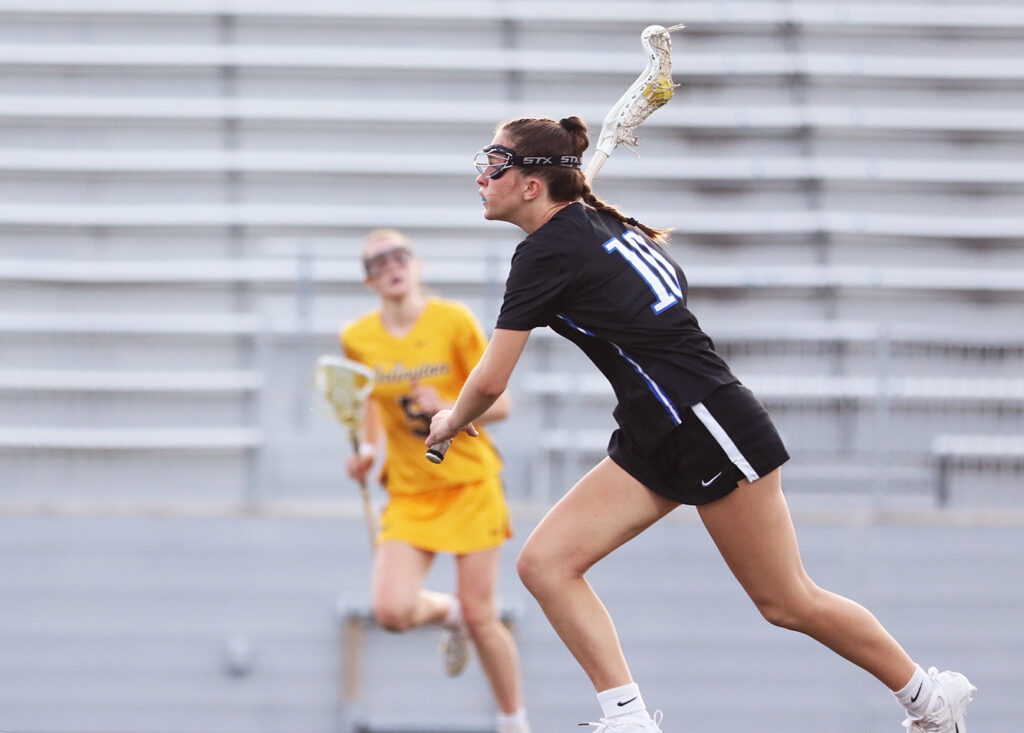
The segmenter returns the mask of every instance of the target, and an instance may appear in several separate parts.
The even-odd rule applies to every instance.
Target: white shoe
[[[464,623],[460,621],[453,625],[445,625],[442,634],[440,649],[446,674],[451,677],[459,676],[468,663],[470,642],[468,631]]]
[[[925,715],[920,718],[907,717],[902,723],[909,733],[966,733],[965,718],[967,706],[973,699],[970,694],[977,690],[963,674],[949,671],[939,672],[934,666],[927,671],[935,684]]]
[[[588,725],[597,727],[590,733],[661,733],[660,726],[663,716],[661,710],[657,710],[652,717],[641,718],[629,716],[621,716],[609,719],[603,718],[598,722],[588,722],[578,724],[582,726]]]

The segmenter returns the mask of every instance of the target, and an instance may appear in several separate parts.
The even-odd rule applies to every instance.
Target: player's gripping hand
[[[373,465],[375,458],[374,451],[370,448],[361,445],[359,452],[351,455],[346,459],[346,468],[348,476],[354,480],[361,483],[366,481],[369,472]]]
[[[464,431],[472,437],[476,437],[480,434],[471,422],[461,426],[452,426],[450,418],[452,410],[445,409],[437,412],[431,420],[430,434],[426,437],[425,444],[430,447],[427,452],[427,459],[435,463],[441,462],[453,438],[460,432]]]

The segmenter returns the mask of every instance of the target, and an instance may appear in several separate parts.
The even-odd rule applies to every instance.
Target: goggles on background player
[[[400,245],[380,252],[363,260],[364,269],[368,278],[372,279],[377,277],[382,274],[389,261],[401,265],[406,265],[412,259],[413,255],[412,251],[408,246]]]
[[[516,165],[525,167],[530,166],[552,166],[578,169],[582,165],[579,156],[567,155],[544,155],[520,156],[513,149],[500,145],[489,145],[477,153],[474,159],[474,164],[479,174],[491,180],[495,180],[501,177],[507,170]]]

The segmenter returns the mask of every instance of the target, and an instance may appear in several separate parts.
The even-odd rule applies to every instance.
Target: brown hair
[[[589,145],[586,125],[579,117],[572,116],[556,121],[545,118],[519,118],[505,122],[498,126],[497,131],[508,136],[518,156],[539,155],[574,155],[581,158]],[[550,197],[555,201],[566,202],[581,200],[595,210],[607,214],[628,225],[635,227],[656,241],[663,242],[668,238],[669,230],[649,227],[624,214],[615,207],[595,197],[581,169],[555,166],[537,166],[530,168],[530,175],[545,179]]]

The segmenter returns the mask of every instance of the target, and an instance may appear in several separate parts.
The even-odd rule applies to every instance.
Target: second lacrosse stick
[[[336,356],[324,355],[317,360],[315,376],[316,385],[333,409],[338,420],[347,430],[353,450],[358,454],[360,447],[359,434],[365,403],[374,385],[374,375],[371,369],[362,364]],[[370,540],[371,548],[375,547],[377,532],[377,519],[365,478],[359,481],[365,521]]]

